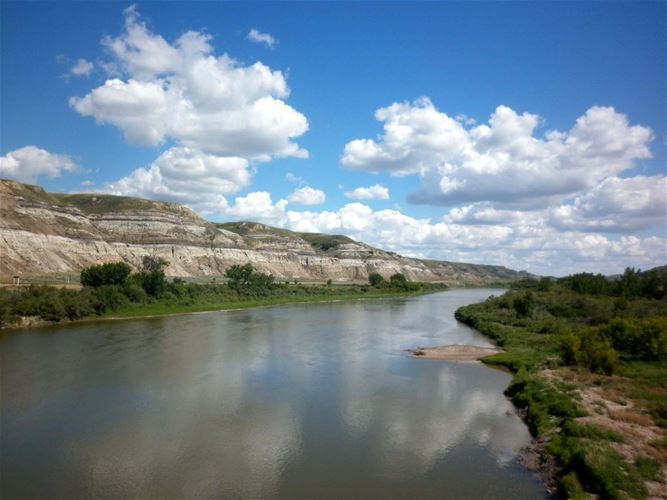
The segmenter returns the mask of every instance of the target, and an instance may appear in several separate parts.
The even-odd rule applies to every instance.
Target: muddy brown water
[[[9,333],[0,336],[1,376],[1,434],[0,481],[2,498],[98,498],[544,498],[547,494],[535,476],[519,464],[518,451],[529,442],[529,433],[503,394],[511,375],[479,364],[413,359],[404,350],[411,347],[450,344],[490,345],[484,337],[453,319],[455,308],[502,292],[490,289],[463,289],[419,297],[287,306],[158,318],[79,324]]]

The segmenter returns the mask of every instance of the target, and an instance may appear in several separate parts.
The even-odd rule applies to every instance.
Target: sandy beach
[[[502,349],[493,347],[488,348],[475,346],[463,345],[448,345],[426,348],[420,347],[408,350],[413,356],[426,359],[435,359],[455,361],[476,361],[488,356],[504,352]]]

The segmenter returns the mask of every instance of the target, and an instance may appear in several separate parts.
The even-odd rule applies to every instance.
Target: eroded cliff
[[[414,259],[383,251],[341,236],[293,232],[250,222],[215,224],[205,221],[190,209],[177,204],[108,195],[47,193],[42,188],[0,179],[0,277],[6,279],[14,275],[22,275],[77,272],[89,265],[121,260],[136,268],[146,254],[160,256],[169,262],[167,273],[173,276],[221,276],[228,266],[250,262],[260,271],[270,273],[280,279],[351,281],[367,279],[369,273],[378,272],[387,277],[397,272],[403,273],[409,280],[428,281],[442,281],[452,284],[484,284],[509,281],[528,276],[499,266],[486,266]]]

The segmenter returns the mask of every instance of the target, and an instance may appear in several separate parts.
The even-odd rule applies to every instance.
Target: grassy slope
[[[160,211],[178,213],[182,215],[186,212],[183,206],[173,203],[161,202],[132,197],[98,194],[65,194],[55,193],[51,195],[59,201],[61,205],[66,205],[73,206],[88,214],[103,214],[114,212],[132,210],[145,210]]]
[[[484,359],[485,363],[507,367],[516,374],[506,393],[522,411],[533,436],[539,439],[542,458],[557,463],[560,495],[583,499],[589,491],[603,498],[645,498],[648,493],[645,482],[657,480],[658,488],[666,487],[658,469],[667,463],[666,439],[654,436],[664,435],[655,423],[665,425],[664,416],[667,406],[667,362],[622,361],[615,376],[595,375],[585,370],[561,366],[559,330],[582,324],[583,318],[550,318],[531,319],[521,318],[500,299],[492,299],[486,302],[463,307],[457,311],[457,318],[490,337],[507,351]],[[634,418],[634,424],[649,427],[654,438],[646,442],[628,443],[637,438],[631,425],[621,421]],[[639,313],[646,314],[649,309],[664,315],[664,302],[640,300],[634,305]],[[545,300],[567,301],[566,297],[554,292],[541,294]],[[594,393],[600,408],[584,404],[583,397]],[[616,401],[632,410],[618,411]],[[586,407],[593,408],[594,415],[581,419],[587,414]],[[590,301],[588,314],[594,313],[595,303]],[[605,299],[600,299],[598,306],[602,307]],[[624,456],[619,450],[635,457]],[[600,421],[603,425],[596,425],[591,422]]]
[[[342,244],[351,243],[356,243],[351,238],[341,235],[332,235],[320,233],[312,233],[296,232],[288,230],[251,222],[231,222],[217,224],[217,227],[236,233],[242,236],[263,235],[274,235],[278,237],[300,239],[304,240],[317,250],[324,251],[334,248]]]
[[[6,179],[0,179],[2,190],[10,193],[15,196],[18,196],[30,201],[37,203],[46,203],[52,205],[63,205],[62,201],[52,194],[45,191],[39,186],[28,184],[24,184],[19,182]]]

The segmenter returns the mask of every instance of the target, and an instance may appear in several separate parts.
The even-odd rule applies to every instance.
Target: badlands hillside
[[[135,198],[95,194],[66,194],[45,192],[41,187],[0,179],[0,279],[6,281],[17,275],[22,276],[76,273],[89,265],[122,260],[136,268],[145,255],[157,255],[170,262],[166,272],[172,276],[222,276],[228,266],[250,262],[260,271],[272,274],[280,279],[351,281],[366,280],[369,273],[378,272],[386,277],[399,271],[411,280],[443,282],[454,285],[477,285],[503,283],[530,276],[503,267],[414,259],[383,251],[344,236],[294,232],[251,222],[217,224],[205,221],[190,209],[180,205]]]

